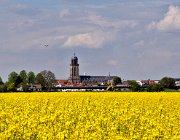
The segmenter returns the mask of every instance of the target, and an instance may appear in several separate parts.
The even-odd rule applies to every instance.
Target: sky
[[[36,74],[44,70],[49,70],[53,72],[57,79],[68,79],[69,75],[69,66],[71,58],[75,52],[79,60],[79,64],[80,74],[95,75],[109,75],[109,71],[113,75],[119,76],[125,80],[136,79],[134,80],[147,79],[160,79],[165,76],[176,78],[180,78],[180,0],[90,0],[16,0],[0,0],[0,73],[0,77],[2,77],[3,81],[7,81],[9,73],[13,71],[18,73],[22,70],[26,70],[26,72],[32,71]]]

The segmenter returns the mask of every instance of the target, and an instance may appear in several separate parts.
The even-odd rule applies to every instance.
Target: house
[[[63,80],[65,79],[62,80],[61,78],[60,80],[56,80],[56,84],[55,87],[60,87],[64,86],[68,84],[68,80]]]
[[[42,91],[42,87],[41,84],[31,84],[30,86],[29,84],[28,91]]]
[[[112,83],[113,79],[114,78],[117,76],[96,76],[84,75],[80,75],[80,82],[84,84],[85,85],[109,85],[107,84]]]
[[[150,80],[141,80],[135,81],[141,86],[147,86],[153,84],[158,84],[160,82],[157,80],[152,80],[148,79]]]

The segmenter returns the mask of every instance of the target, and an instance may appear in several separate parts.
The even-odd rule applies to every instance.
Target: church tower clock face
[[[74,52],[74,55],[71,59],[70,67],[68,68],[70,69],[69,72],[70,70],[69,81],[68,79],[69,83],[74,84],[76,84],[80,82],[79,72],[79,68],[78,59],[75,54]]]

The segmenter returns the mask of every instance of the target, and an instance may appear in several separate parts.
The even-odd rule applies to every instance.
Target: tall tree
[[[45,83],[45,87],[50,90],[53,86],[55,82],[55,78],[56,80],[55,75],[55,74],[50,71],[45,70],[41,72],[40,72],[43,77],[44,77]]]
[[[4,84],[2,78],[0,76],[0,85],[3,85]]]
[[[18,74],[17,73],[13,71],[14,72],[11,72],[8,76],[8,82],[16,83],[17,77],[18,79]]]
[[[41,73],[38,73],[35,78],[35,83],[37,84],[41,84],[42,88],[45,88],[46,82],[45,84],[45,80]]]
[[[28,76],[27,80],[28,78],[28,83],[30,84],[34,84],[35,82],[35,76],[34,72],[31,71],[29,72],[27,78]]]
[[[4,84],[1,77],[0,78],[0,92],[3,92],[4,90]]]
[[[113,78],[113,80],[112,85],[115,86],[122,83],[121,78],[117,76]]]
[[[169,77],[163,77],[160,81],[160,83],[162,87],[171,89],[175,88],[175,80],[173,78]]]
[[[1,92],[5,91],[2,89],[4,89],[4,85],[0,85],[0,92]]]
[[[22,87],[23,91],[27,91],[28,89],[28,83],[27,85],[28,81],[28,76],[26,71],[24,70],[23,70],[19,73],[19,77],[20,76],[22,81],[20,85]]]
[[[18,74],[18,76],[15,82],[15,87],[17,87],[23,82],[20,76]]]
[[[19,75],[21,78],[23,83],[27,83],[27,72],[24,70],[22,70],[19,74]]]
[[[8,75],[7,89],[7,91],[15,91],[18,86],[22,81],[21,77],[15,72],[14,71],[12,72]]]

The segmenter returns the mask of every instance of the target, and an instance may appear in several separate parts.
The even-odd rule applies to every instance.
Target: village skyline
[[[165,76],[179,78],[180,61],[180,42],[179,38],[180,26],[180,2],[176,0],[157,1],[157,0],[146,1],[134,0],[111,0],[113,1],[105,0],[96,1],[70,0],[38,1],[33,0],[28,2],[16,0],[15,1],[5,0],[0,1],[1,16],[0,25],[0,46],[0,77],[2,77],[3,81],[7,81],[9,73],[13,71],[19,72],[22,70],[31,71],[38,73],[43,70],[50,70],[55,73],[57,79],[67,79],[69,76],[69,69],[70,59],[75,51],[79,59],[80,69],[80,74],[97,75],[108,75],[108,74],[120,76],[124,79],[160,79]]]

